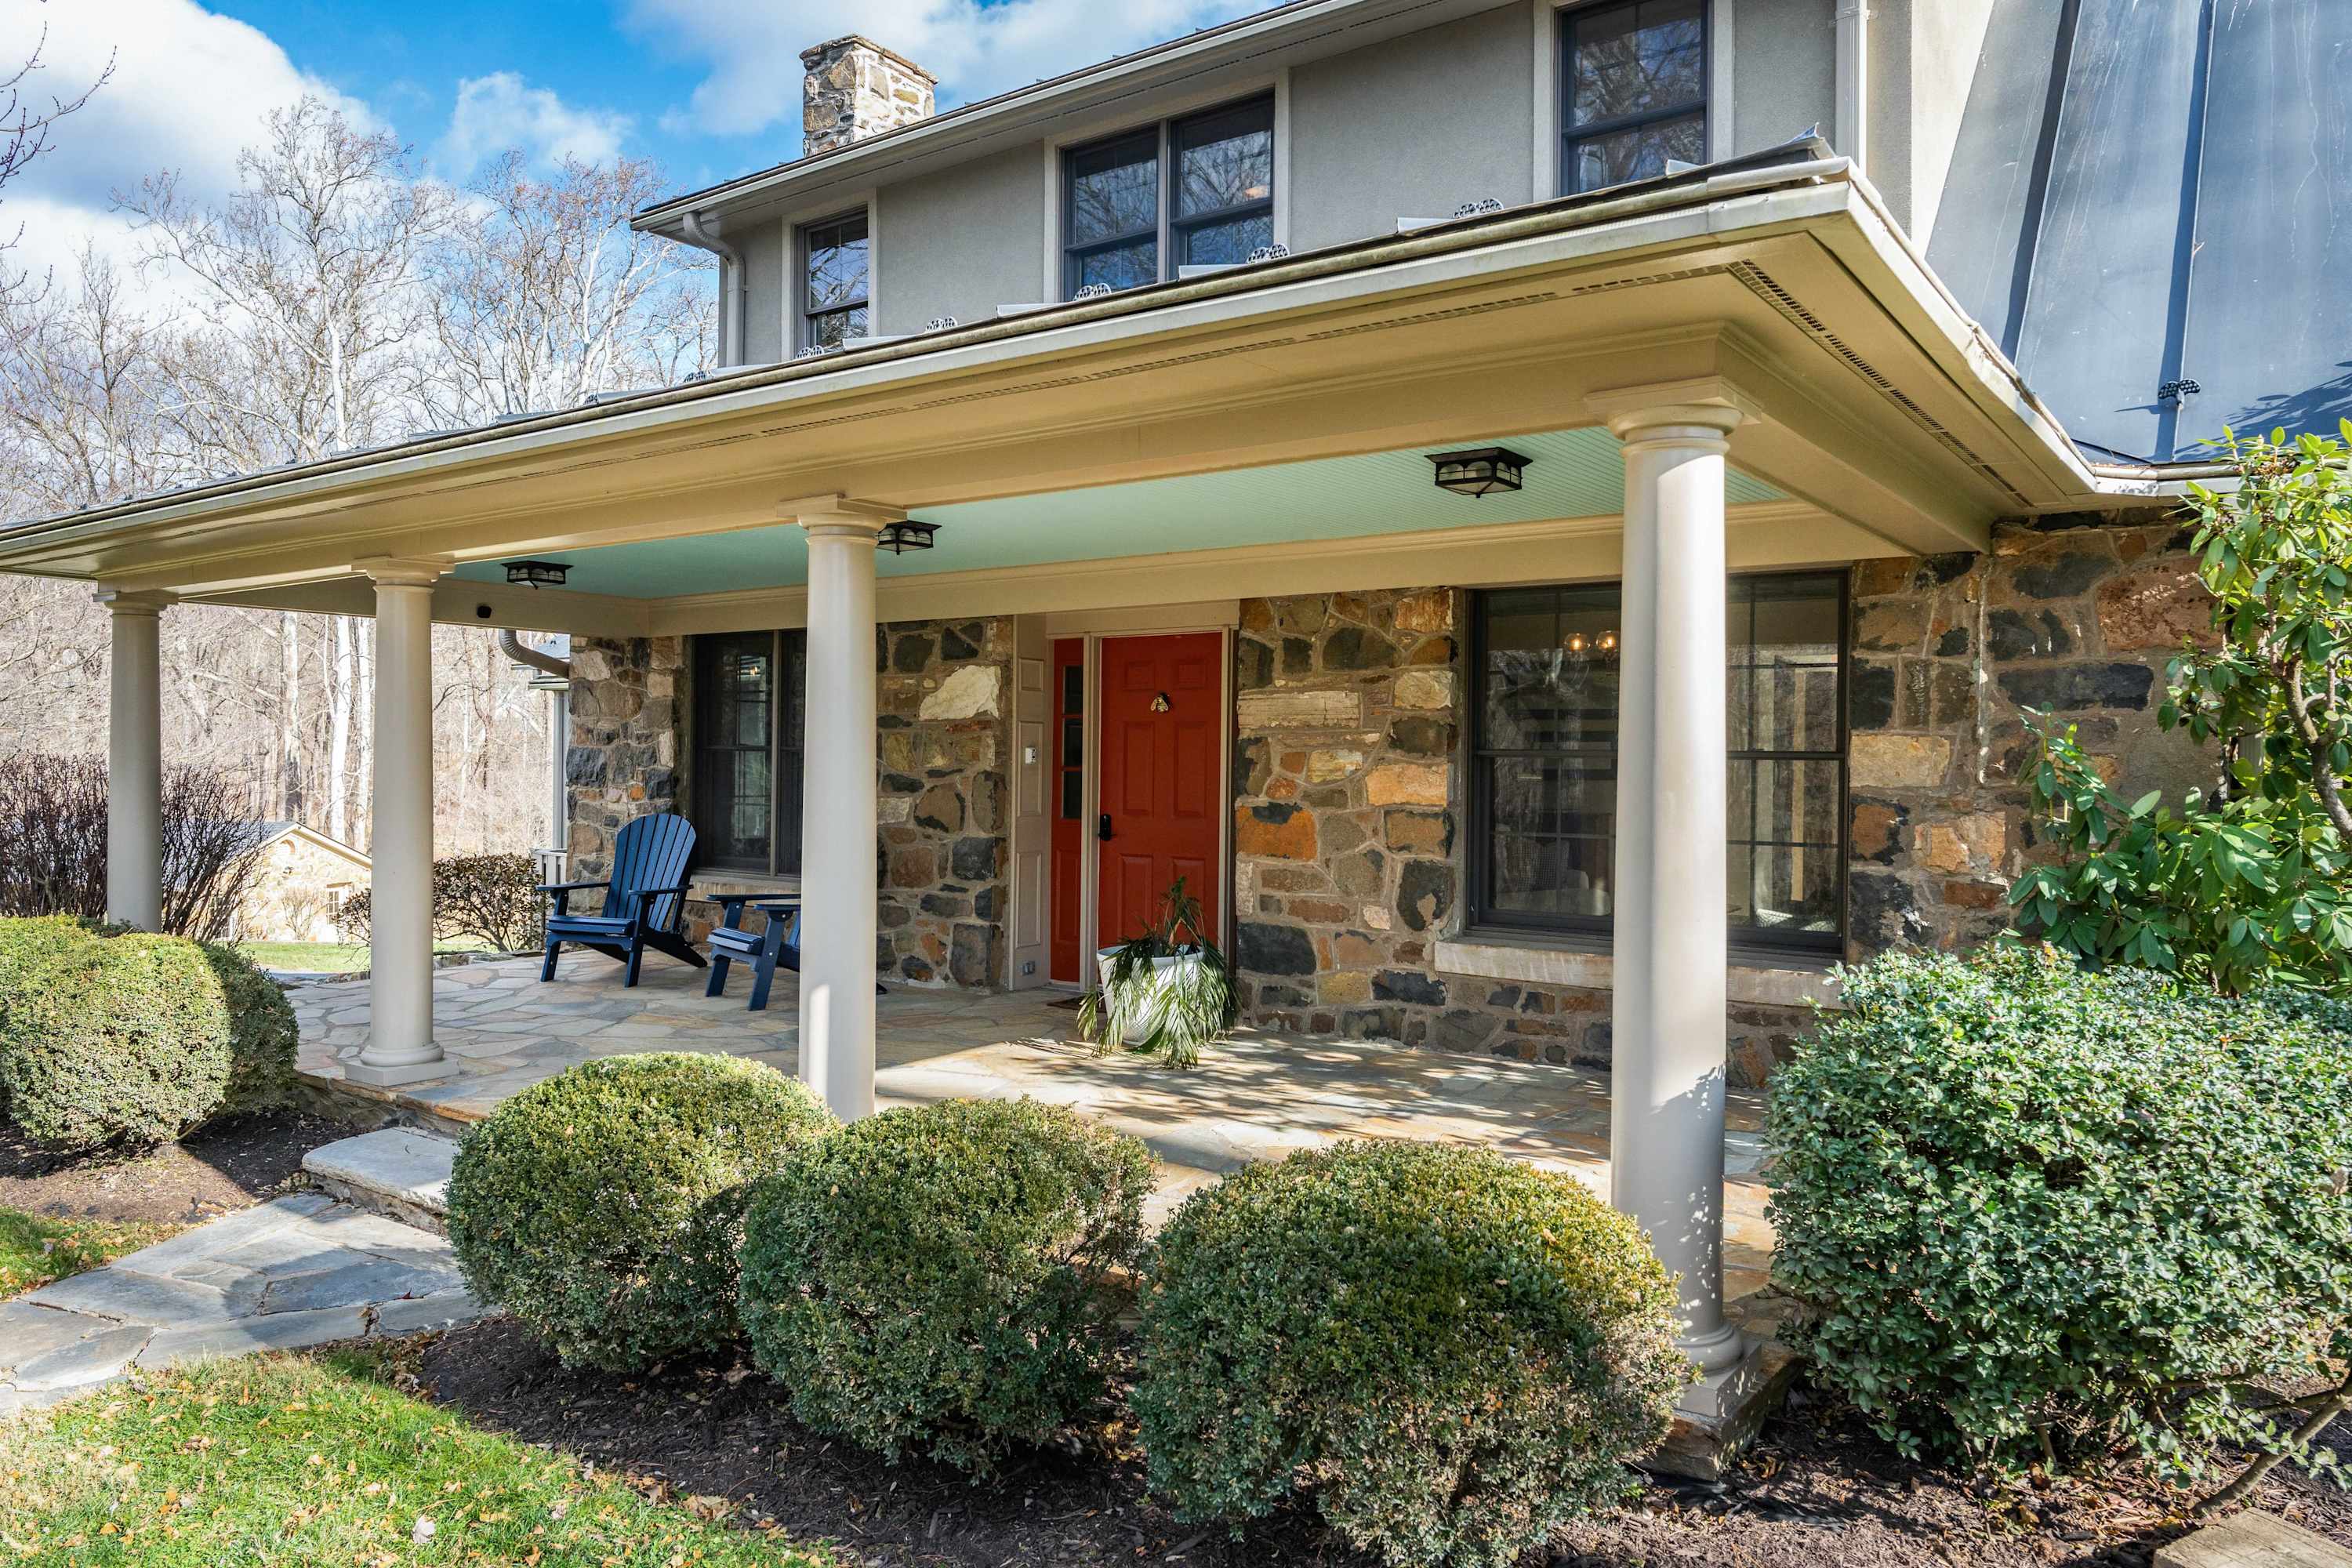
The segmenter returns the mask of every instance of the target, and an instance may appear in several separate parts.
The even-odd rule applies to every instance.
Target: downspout
[[[516,665],[540,672],[531,682],[533,689],[546,692],[550,700],[551,766],[550,773],[551,837],[542,857],[554,862],[542,868],[550,882],[566,879],[562,857],[567,852],[570,807],[567,767],[569,745],[569,692],[572,671],[569,661],[523,644],[518,632],[502,628],[497,636],[500,652]]]
[[[1835,121],[1838,149],[1858,171],[1867,173],[1870,100],[1868,76],[1870,12],[1865,0],[1838,0],[1835,15]]]
[[[748,306],[748,276],[739,250],[722,238],[700,213],[688,213],[681,218],[681,234],[686,243],[719,256],[721,267],[719,292],[723,364],[732,366],[745,363],[745,321]]]

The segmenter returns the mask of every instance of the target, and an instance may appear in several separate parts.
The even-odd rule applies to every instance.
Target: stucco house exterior
[[[920,66],[858,37],[810,50],[800,156],[640,214],[640,226],[718,253],[728,369],[709,378],[19,526],[0,536],[0,568],[88,578],[114,609],[115,908],[152,920],[157,616],[187,600],[377,616],[373,1040],[352,1076],[394,1085],[446,1071],[430,1029],[428,635],[434,620],[570,634],[572,873],[593,878],[633,816],[675,809],[699,829],[698,888],[800,888],[807,907],[799,999],[803,1072],[845,1115],[872,1107],[873,985],[1071,986],[1179,873],[1202,895],[1240,970],[1247,1017],[1291,1028],[1611,1068],[1613,1191],[1681,1275],[1703,1401],[1738,1378],[1742,1346],[1719,1309],[1724,1092],[1769,1077],[1843,957],[1988,935],[2032,845],[2017,778],[2031,710],[2058,714],[2135,785],[2190,782],[2200,764],[2156,728],[2165,660],[2204,620],[2177,511],[2202,436],[2231,419],[2328,428],[2347,402],[2344,230],[2311,214],[2344,195],[2342,170],[2273,177],[2271,154],[2342,123],[2344,83],[2270,69],[2352,22],[2316,0],[2225,8],[2100,0],[1304,0],[944,113]],[[517,562],[561,564],[562,586],[510,586]]]
[[[233,940],[251,942],[330,942],[350,940],[340,918],[347,900],[370,887],[370,862],[364,852],[292,821],[274,820],[254,824],[253,866],[229,934]]]

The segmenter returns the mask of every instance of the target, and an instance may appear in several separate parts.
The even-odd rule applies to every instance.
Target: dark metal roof
[[[1997,0],[1930,246],[1929,260],[2081,445],[2145,460],[2191,458],[2223,427],[2330,431],[2352,411],[2352,0]]]

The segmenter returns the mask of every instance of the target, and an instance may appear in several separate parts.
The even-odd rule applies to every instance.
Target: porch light
[[[877,532],[876,542],[877,549],[887,550],[895,555],[904,553],[909,550],[927,550],[934,547],[934,536],[939,530],[938,524],[908,520],[889,524]]]
[[[565,584],[569,569],[568,563],[537,560],[524,560],[504,563],[506,580],[510,585],[529,585],[535,589],[542,587],[561,587]]]
[[[1437,487],[1475,499],[1499,491],[1518,491],[1522,487],[1524,471],[1530,459],[1510,449],[1496,447],[1431,455]]]

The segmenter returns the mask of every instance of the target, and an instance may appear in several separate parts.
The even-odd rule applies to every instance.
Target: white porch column
[[[1739,1362],[1746,1347],[1723,1313],[1722,1273],[1727,955],[1725,458],[1727,436],[1746,416],[1723,390],[1708,384],[1602,394],[1592,404],[1622,444],[1625,472],[1620,719],[1615,836],[1611,1163],[1612,1204],[1642,1224],[1666,1268],[1679,1276],[1684,1348],[1704,1373],[1723,1373]]]
[[[102,588],[96,596],[110,611],[111,638],[110,669],[108,826],[106,909],[109,921],[152,931],[162,927],[162,748],[160,730],[160,612],[170,601],[167,595]]]
[[[803,912],[800,929],[799,1039],[801,1078],[844,1121],[863,1118],[874,1110],[875,1010],[877,905],[876,536],[904,512],[836,498],[789,508],[806,532],[809,555],[802,864]]]
[[[434,789],[431,647],[433,584],[449,569],[445,560],[378,558],[358,563],[374,584],[376,638],[371,856],[371,1017],[369,1044],[348,1070],[352,1081],[377,1087],[399,1086],[446,1076],[449,1069],[432,1033]]]

